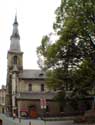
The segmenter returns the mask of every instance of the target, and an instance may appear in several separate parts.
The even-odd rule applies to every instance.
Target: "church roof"
[[[23,71],[19,76],[19,78],[24,79],[42,79],[46,78],[45,72],[44,72],[41,70],[36,69],[38,70],[26,70],[28,69],[24,70]]]

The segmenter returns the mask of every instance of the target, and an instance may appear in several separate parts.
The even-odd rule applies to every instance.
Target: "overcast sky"
[[[17,17],[19,25],[18,30],[19,28],[20,40],[21,49],[24,53],[23,58],[24,69],[37,69],[38,67],[37,60],[36,49],[39,45],[43,35],[45,35],[51,32],[52,30],[52,25],[55,19],[54,10],[59,6],[60,2],[60,0],[0,0],[0,87],[4,84],[5,86],[6,82],[7,64],[7,53],[9,49],[10,45],[10,37],[12,33],[13,28],[13,24],[15,16],[16,11],[17,9]]]

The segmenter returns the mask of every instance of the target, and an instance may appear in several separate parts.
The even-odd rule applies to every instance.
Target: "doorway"
[[[30,118],[37,118],[38,116],[38,114],[37,109],[35,105],[31,105],[30,107],[29,105],[29,112]]]

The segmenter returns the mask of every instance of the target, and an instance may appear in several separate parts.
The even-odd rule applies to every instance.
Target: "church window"
[[[41,91],[44,91],[44,84],[41,84]]]
[[[13,63],[16,64],[17,64],[17,56],[14,56]]]
[[[32,86],[31,82],[28,86],[28,90],[31,91],[32,91]]]

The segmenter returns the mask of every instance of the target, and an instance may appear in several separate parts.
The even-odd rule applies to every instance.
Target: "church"
[[[6,112],[9,116],[13,116],[14,112],[15,113],[17,117],[27,117],[36,118],[42,115],[43,113],[44,108],[45,110],[45,114],[48,116],[55,116],[58,114],[62,113],[62,110],[63,108],[59,106],[58,102],[55,101],[54,98],[57,92],[53,90],[49,90],[45,82],[46,76],[44,71],[37,69],[34,70],[30,69],[24,69],[23,64],[23,56],[24,54],[21,49],[20,42],[20,37],[18,29],[18,24],[17,17],[16,15],[14,21],[13,25],[13,29],[12,34],[10,38],[10,47],[7,53],[7,78],[6,89],[6,93],[5,106]]]

